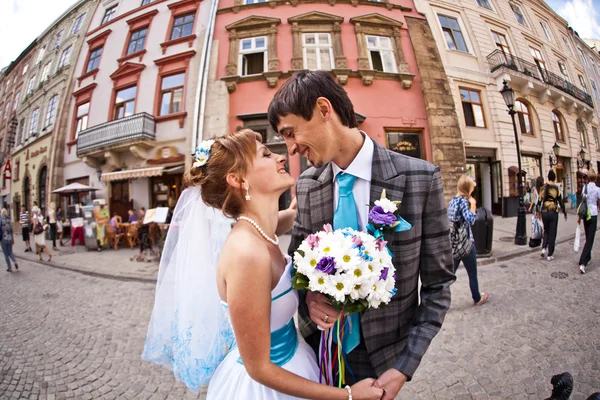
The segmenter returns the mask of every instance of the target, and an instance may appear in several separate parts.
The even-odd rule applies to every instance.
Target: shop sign
[[[4,171],[4,179],[9,180],[11,180],[11,172],[12,172],[11,168],[10,159],[6,161],[6,163]]]
[[[29,160],[29,157],[36,157],[41,154],[45,153],[47,150],[47,146],[43,146],[39,149],[31,153],[31,156],[28,148],[26,155],[26,160]]]

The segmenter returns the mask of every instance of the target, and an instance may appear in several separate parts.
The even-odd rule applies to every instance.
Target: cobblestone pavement
[[[453,304],[442,330],[431,346],[413,381],[406,385],[399,399],[545,399],[550,393],[550,376],[568,370],[575,378],[574,400],[584,400],[590,394],[600,389],[600,261],[592,262],[587,275],[579,275],[571,243],[559,246],[555,261],[549,263],[534,254],[504,263],[481,267],[479,274],[481,290],[491,293],[490,303],[478,308],[471,307],[467,275],[462,267],[453,288]],[[140,357],[154,295],[154,284],[105,279],[23,262],[20,271],[9,274],[0,269],[0,399],[93,399],[135,398],[172,399],[194,399],[202,397],[190,392],[165,369],[142,361]]]

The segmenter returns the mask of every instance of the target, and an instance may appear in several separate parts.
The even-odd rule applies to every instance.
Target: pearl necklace
[[[248,217],[242,216],[241,216],[237,218],[237,221],[243,220],[248,222],[256,228],[256,229],[261,235],[266,240],[272,244],[276,246],[278,246],[279,242],[279,240],[277,236],[275,236],[275,239],[270,238],[255,221]]]

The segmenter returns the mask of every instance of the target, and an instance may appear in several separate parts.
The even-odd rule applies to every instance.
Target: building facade
[[[190,139],[194,128],[194,106],[196,102],[201,50],[211,2],[196,0],[114,0],[101,2],[93,14],[81,53],[75,64],[75,83],[66,114],[67,124],[62,137],[57,142],[56,157],[51,174],[51,187],[56,188],[69,183],[78,182],[99,188],[94,197],[105,199],[112,214],[117,214],[126,220],[128,208],[173,206],[182,189],[181,185],[185,156],[191,153]]]
[[[530,189],[538,176],[546,176],[550,168],[554,168],[566,199],[573,205],[576,201],[578,170],[586,161],[595,163],[598,158],[595,149],[590,150],[588,133],[597,121],[593,100],[582,83],[585,79],[585,69],[576,56],[576,48],[565,21],[540,0],[415,0],[418,10],[425,15],[431,27],[448,76],[460,121],[465,150],[467,171],[477,182],[476,197],[479,204],[499,215],[508,216],[516,215],[518,204],[518,164],[513,123],[500,93],[504,80],[515,92],[516,127],[520,143],[526,190],[525,197],[526,203],[531,201]],[[556,157],[553,150],[554,144],[558,148]]]
[[[444,183],[448,189],[455,185],[455,170],[464,168],[464,154],[453,100],[444,82],[443,66],[436,50],[432,54],[426,43],[431,34],[427,21],[415,9],[411,0],[389,1],[348,0],[272,2],[245,0],[222,0],[216,13],[206,98],[200,102],[203,138],[219,136],[242,127],[252,129],[262,134],[263,140],[273,152],[288,155],[283,139],[267,123],[267,110],[274,93],[283,81],[299,70],[326,70],[344,87],[353,102],[360,129],[380,144],[394,151],[443,165]],[[297,155],[288,160],[290,173],[296,178],[307,166],[306,160]],[[279,207],[286,207],[291,198],[291,191],[282,197]]]
[[[10,189],[14,173],[10,158],[18,129],[18,110],[25,95],[28,73],[32,63],[32,57],[36,50],[37,40],[34,40],[10,65],[3,70],[0,79],[0,161],[2,176],[2,182],[0,188],[0,196],[2,207],[12,211],[14,210]]]
[[[73,64],[77,57],[83,41],[83,34],[86,30],[92,13],[98,2],[94,0],[80,0],[67,10],[42,33],[37,39],[36,51],[32,53],[32,57],[22,91],[22,99],[16,111],[17,129],[11,154],[12,180],[10,191],[14,206],[12,218],[16,222],[21,204],[30,211],[35,201],[45,214],[51,200],[49,181],[49,173],[51,162],[53,140],[64,127],[61,116],[70,101],[71,82],[73,77]]]

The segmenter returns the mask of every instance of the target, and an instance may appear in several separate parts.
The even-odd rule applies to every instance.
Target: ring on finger
[[[324,318],[323,319],[324,322],[327,323],[328,323],[329,315],[326,314]]]

